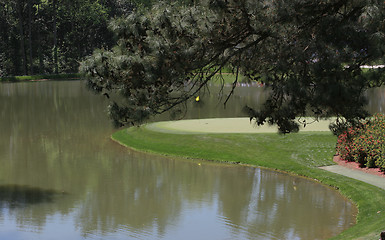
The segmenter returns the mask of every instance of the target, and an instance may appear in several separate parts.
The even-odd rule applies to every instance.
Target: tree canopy
[[[88,86],[94,91],[110,96],[120,95],[112,101],[109,110],[111,116],[117,126],[144,121],[150,116],[174,109],[206,86],[209,81],[225,67],[230,67],[235,74],[241,74],[254,81],[263,81],[270,89],[270,96],[261,109],[244,108],[258,125],[268,123],[278,125],[281,132],[286,133],[299,130],[299,124],[295,119],[300,116],[313,116],[318,119],[336,116],[344,122],[353,122],[366,117],[364,91],[371,87],[381,85],[383,81],[383,69],[365,72],[359,66],[384,60],[385,40],[384,2],[372,0],[219,0],[192,1],[189,5],[159,3],[149,11],[136,11],[124,18],[118,18],[111,22],[109,27],[117,35],[118,44],[110,50],[101,49],[97,50],[81,64],[81,71],[86,74]]]

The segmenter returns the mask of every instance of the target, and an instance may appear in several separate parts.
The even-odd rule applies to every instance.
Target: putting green
[[[265,126],[257,126],[247,118],[215,118],[213,119],[197,119],[189,120],[169,121],[159,122],[148,124],[145,127],[153,131],[164,132],[178,134],[191,134],[214,133],[276,133],[278,130],[277,126],[263,125]],[[338,165],[331,165],[333,166],[322,167],[322,169],[349,177],[371,184],[380,188],[385,189],[385,178],[362,172],[358,170],[354,170]],[[330,131],[328,126],[334,119],[323,120],[309,124],[305,127],[301,126],[300,131],[305,132],[318,131]],[[307,122],[311,121],[310,117]]]
[[[270,125],[266,124],[262,126],[258,126],[252,121],[250,122],[249,118],[214,118],[210,119],[194,119],[190,120],[168,121],[152,123],[146,125],[146,128],[155,131],[174,133],[178,134],[195,133],[274,133],[278,132],[278,128],[274,125]],[[306,127],[301,126],[299,131],[329,131],[329,124],[334,121],[334,119],[326,120],[322,120],[315,122],[311,123],[313,120],[310,118],[306,118],[307,123]],[[300,124],[304,119],[299,119]]]

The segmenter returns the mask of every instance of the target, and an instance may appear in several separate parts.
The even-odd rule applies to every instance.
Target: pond
[[[337,192],[310,180],[273,171],[231,165],[172,159],[131,151],[111,141],[110,136],[114,130],[106,116],[106,100],[87,91],[82,81],[60,81],[52,82],[0,84],[0,240],[35,239],[194,239],[316,239],[325,239],[337,234],[355,223],[356,208]],[[263,91],[258,94],[251,94],[250,88],[240,88],[226,109],[217,106],[217,101],[204,96],[200,106],[192,102],[186,118],[209,117],[234,117],[242,115],[239,103],[252,99],[256,104],[265,97]]]

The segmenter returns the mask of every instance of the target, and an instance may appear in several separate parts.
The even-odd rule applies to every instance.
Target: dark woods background
[[[109,48],[115,44],[113,34],[107,29],[110,19],[124,16],[139,8],[149,8],[154,0],[0,0],[0,77],[8,76],[41,74],[68,73],[78,72],[79,62],[86,56],[91,54],[95,48]]]

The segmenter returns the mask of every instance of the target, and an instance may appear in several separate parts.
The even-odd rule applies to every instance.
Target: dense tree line
[[[115,42],[112,34],[108,29],[108,23],[110,19],[120,17],[129,14],[137,7],[147,7],[151,5],[151,0],[71,0],[0,0],[0,76],[40,74],[77,72],[79,63],[83,57],[89,55],[96,48],[110,48]]]

